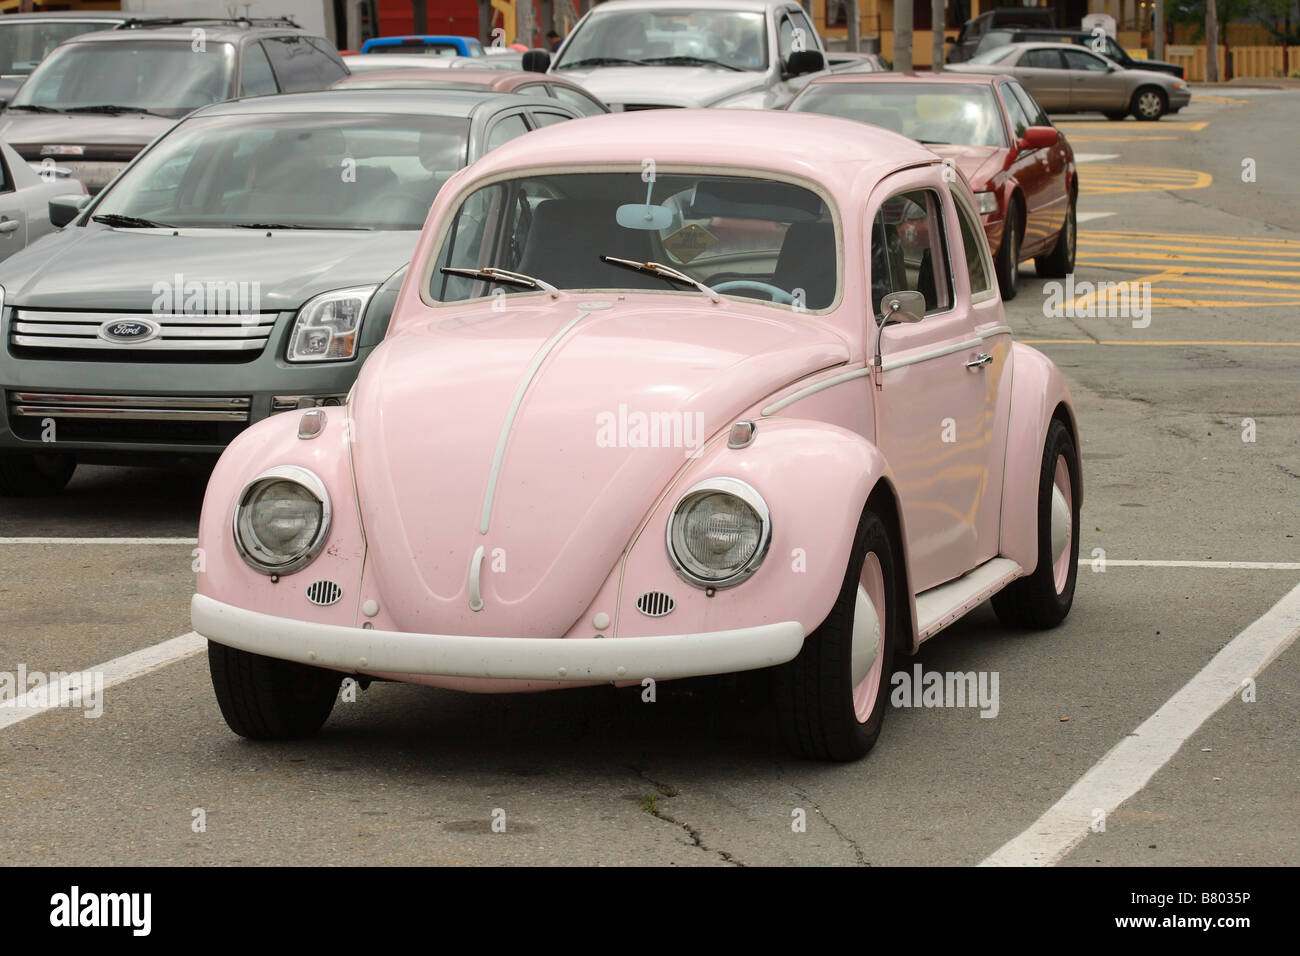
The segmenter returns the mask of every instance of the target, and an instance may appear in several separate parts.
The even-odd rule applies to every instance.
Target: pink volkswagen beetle
[[[851,121],[808,114],[670,110],[598,117],[542,130],[504,146],[450,179],[433,205],[383,342],[367,361],[345,406],[279,415],[249,428],[226,450],[209,482],[199,533],[205,563],[192,604],[193,627],[208,638],[212,682],[229,727],[248,738],[293,738],[316,732],[330,713],[344,675],[495,694],[770,669],[776,709],[793,747],[809,757],[847,761],[865,755],[881,732],[893,663],[988,598],[1007,626],[1053,627],[1068,614],[1075,589],[1081,495],[1078,427],[1065,381],[1045,356],[1011,340],[977,207],[967,184],[915,141]]]

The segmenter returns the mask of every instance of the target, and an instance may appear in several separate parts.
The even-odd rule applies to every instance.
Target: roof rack
[[[193,16],[187,17],[138,18],[132,17],[124,20],[117,29],[128,29],[151,28],[204,23],[253,27],[261,26],[303,29],[292,17],[286,16],[253,18],[245,17],[226,18],[207,16]]]

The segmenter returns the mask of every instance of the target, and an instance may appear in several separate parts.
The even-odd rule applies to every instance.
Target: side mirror
[[[825,56],[821,51],[815,50],[794,51],[788,59],[785,72],[787,76],[792,77],[823,71],[827,69]]]
[[[74,220],[91,200],[90,196],[82,194],[70,194],[57,196],[48,201],[48,213],[51,224],[56,228],[65,226]]]
[[[1056,128],[1048,126],[1031,126],[1026,129],[1018,144],[1019,150],[1028,150],[1055,146],[1059,141],[1059,133]]]
[[[921,321],[924,316],[926,304],[924,295],[920,291],[903,290],[889,293],[882,298],[882,306],[883,312],[877,323],[883,325],[890,321],[913,323]]]
[[[545,73],[549,70],[551,59],[550,53],[541,49],[531,49],[523,54],[521,64],[523,70],[528,72]]]

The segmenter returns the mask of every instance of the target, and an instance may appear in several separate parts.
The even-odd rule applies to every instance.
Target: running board
[[[919,593],[915,598],[918,629],[918,643],[930,638],[1000,590],[1008,583],[1025,573],[1019,564],[1007,558],[993,558],[959,578]]]

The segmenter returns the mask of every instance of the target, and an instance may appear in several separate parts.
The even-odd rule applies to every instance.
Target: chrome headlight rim
[[[332,514],[331,502],[325,484],[315,473],[303,467],[286,465],[269,468],[244,485],[237,500],[232,521],[232,535],[237,551],[246,564],[260,573],[270,576],[291,574],[310,564],[320,552],[329,534]],[[273,481],[285,481],[298,484],[314,496],[321,507],[320,525],[311,541],[285,561],[278,564],[269,564],[252,553],[245,544],[241,531],[241,521],[247,512],[247,504],[253,491],[259,487]]]
[[[770,510],[760,493],[746,482],[730,477],[715,477],[702,480],[688,488],[677,500],[670,512],[665,531],[665,542],[670,562],[678,576],[694,586],[705,589],[727,589],[740,584],[749,579],[763,563],[771,543],[772,525]],[[735,496],[753,510],[760,520],[760,538],[754,552],[743,566],[725,577],[716,579],[704,578],[687,568],[677,555],[673,538],[674,528],[685,506],[702,494],[721,493]]]

